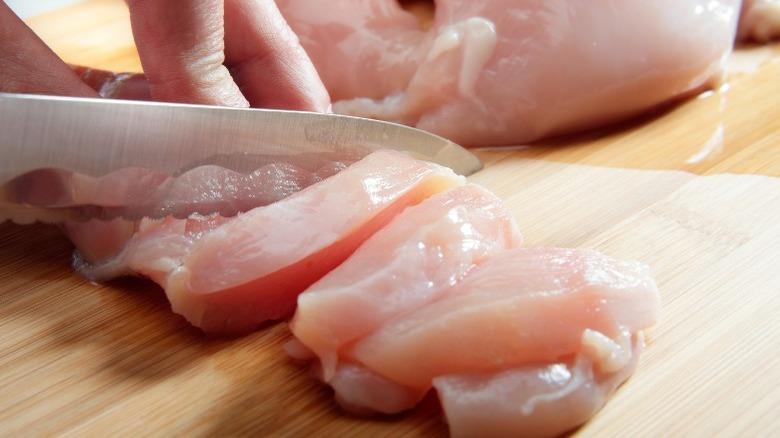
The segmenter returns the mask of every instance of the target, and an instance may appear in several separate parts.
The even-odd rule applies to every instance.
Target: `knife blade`
[[[281,110],[228,108],[199,105],[0,93],[0,149],[4,158],[0,161],[0,222],[9,219],[22,223],[38,220],[53,222],[69,219],[124,217],[161,217],[171,213],[169,209],[152,205],[131,209],[119,198],[116,205],[79,205],[76,199],[62,200],[63,193],[71,189],[68,185],[89,178],[97,178],[127,169],[141,170],[138,184],[157,175],[177,177],[205,165],[217,165],[228,170],[247,173],[275,163],[284,163],[305,168],[315,166],[326,160],[355,161],[380,148],[400,150],[417,158],[450,167],[459,174],[468,175],[482,168],[482,163],[474,154],[450,141],[425,131],[394,123],[341,115]],[[223,212],[213,203],[210,211],[190,209],[181,214]],[[35,188],[36,196],[29,196],[31,183]]]

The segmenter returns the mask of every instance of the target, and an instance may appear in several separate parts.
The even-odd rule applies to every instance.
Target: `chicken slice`
[[[521,237],[514,218],[495,195],[476,185],[466,185],[437,194],[399,214],[384,228],[371,237],[346,261],[299,296],[297,311],[290,327],[298,340],[320,357],[325,379],[329,380],[335,371],[340,351],[344,346],[373,332],[395,318],[409,313],[439,298],[441,294],[462,279],[472,269],[498,252],[521,244]]]
[[[299,293],[342,262],[365,240],[408,206],[416,204],[438,192],[464,183],[464,179],[446,168],[418,161],[398,152],[378,151],[335,175],[269,206],[256,208],[234,218],[212,217],[193,217],[186,219],[143,220],[118,256],[106,262],[94,264],[83,261],[79,269],[91,279],[102,280],[120,275],[131,274],[149,277],[164,288],[173,310],[207,332],[234,333],[253,329],[265,321],[291,316]]]
[[[452,437],[492,436],[497,438],[522,436],[527,437],[557,436],[578,426],[590,418],[603,406],[619,385],[629,378],[636,368],[643,345],[643,337],[640,331],[632,340],[626,329],[619,337],[619,343],[609,340],[611,353],[616,350],[625,358],[618,368],[601,369],[602,358],[582,353],[568,360],[552,363],[526,365],[493,373],[471,373],[438,377],[434,379],[434,385],[439,396]]]
[[[553,248],[519,248],[503,252],[475,268],[438,300],[412,313],[396,319],[355,343],[342,354],[379,374],[409,387],[428,388],[436,376],[469,372],[496,371],[530,363],[552,362],[580,351],[583,332],[590,329],[615,340],[624,328],[634,333],[653,324],[659,316],[660,308],[658,291],[647,266],[638,262],[616,260],[592,250]]]

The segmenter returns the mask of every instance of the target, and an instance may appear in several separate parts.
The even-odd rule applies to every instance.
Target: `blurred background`
[[[21,18],[27,18],[64,7],[73,4],[78,3],[83,0],[5,0],[5,3]]]

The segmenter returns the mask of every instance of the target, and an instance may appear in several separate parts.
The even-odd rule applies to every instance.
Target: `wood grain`
[[[515,213],[529,245],[593,247],[616,257],[641,259],[651,265],[662,292],[663,318],[648,334],[648,345],[637,372],[596,417],[575,433],[584,436],[770,436],[780,434],[780,369],[780,301],[780,178],[780,46],[765,48],[742,48],[738,55],[757,56],[763,63],[731,76],[727,90],[665,108],[639,120],[599,131],[510,148],[477,150],[488,167],[471,178],[497,193]],[[90,284],[71,270],[71,246],[54,227],[1,224],[0,235],[0,436],[113,435],[446,436],[447,430],[433,396],[410,413],[390,418],[357,419],[338,410],[329,390],[309,377],[305,368],[286,357],[281,347],[290,337],[284,322],[239,339],[207,338],[171,312],[162,292],[153,284],[132,278],[101,285]],[[94,0],[30,20],[30,25],[68,62],[118,70],[141,70],[127,23],[127,9],[121,0]]]

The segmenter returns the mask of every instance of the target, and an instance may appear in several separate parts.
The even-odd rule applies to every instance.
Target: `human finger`
[[[235,81],[252,106],[317,111],[328,111],[330,104],[330,98],[310,59],[300,44],[298,39],[282,16],[273,0],[225,0],[225,46],[226,64],[230,70]]]
[[[127,0],[130,13],[132,31],[144,72],[149,83],[150,94],[154,100],[240,107],[249,106],[224,64],[224,9],[222,0]]]
[[[15,93],[46,94],[51,95],[67,95],[85,97],[97,97],[97,93],[81,81],[77,75],[3,2],[0,2],[0,91]]]

